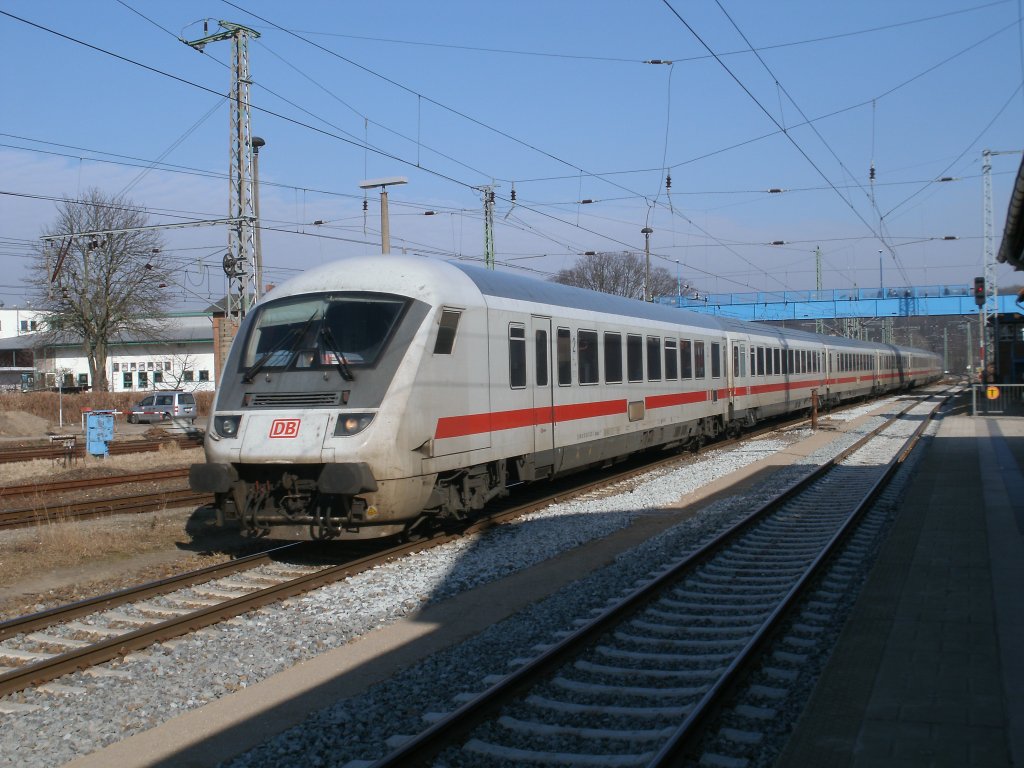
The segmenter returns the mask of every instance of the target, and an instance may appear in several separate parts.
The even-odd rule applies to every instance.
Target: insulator
[[[670,173],[666,175],[665,185],[666,189],[666,190],[670,190],[672,185],[672,181]]]
[[[368,209],[368,203],[367,199],[364,198],[362,205],[362,208],[365,213]]]
[[[874,181],[876,177],[876,171],[874,165],[872,164],[869,171],[869,180]]]
[[[514,186],[511,190],[511,193],[510,198],[512,202],[516,202],[516,192]]]

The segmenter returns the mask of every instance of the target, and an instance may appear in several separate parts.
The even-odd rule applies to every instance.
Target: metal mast
[[[821,256],[821,250],[819,245],[815,250],[816,273],[816,289],[819,293],[822,289],[822,279]],[[815,328],[817,334],[824,334],[824,323],[823,319],[819,318],[815,322]],[[820,297],[816,296],[817,300]]]
[[[228,252],[224,258],[223,267],[229,282],[226,308],[228,316],[236,325],[260,295],[260,287],[257,281],[253,181],[253,151],[250,125],[248,40],[260,37],[258,32],[245,26],[225,21],[218,21],[221,31],[193,41],[185,41],[189,46],[201,51],[207,43],[225,40],[232,40],[232,84],[230,96],[230,173],[229,216],[232,221],[228,230]]]
[[[485,264],[486,268],[492,270],[495,268],[494,235],[494,221],[495,185],[488,185],[480,188],[483,194],[484,210],[484,246]]]
[[[998,355],[997,332],[994,321],[990,323],[990,318],[998,318],[998,291],[994,242],[993,208],[991,174],[991,158],[996,155],[1021,154],[1023,150],[1012,150],[996,151],[985,149],[982,153],[983,162],[984,258],[985,301],[981,309],[984,336],[981,342],[983,371],[987,371],[987,366],[990,362],[998,367]]]
[[[992,151],[987,149],[982,152],[983,162],[983,211],[985,300],[981,309],[983,334],[981,362],[983,372],[987,371],[989,359],[994,363],[996,346],[994,328],[990,327],[990,316],[994,317],[998,310],[998,306],[994,250],[994,234],[991,177],[991,159]]]

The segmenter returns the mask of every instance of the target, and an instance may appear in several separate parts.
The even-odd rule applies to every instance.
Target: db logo
[[[271,438],[292,438],[297,437],[299,431],[300,419],[275,419],[272,423],[269,436]]]

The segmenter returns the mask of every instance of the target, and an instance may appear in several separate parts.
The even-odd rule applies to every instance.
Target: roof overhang
[[[996,258],[1000,262],[1009,264],[1017,270],[1024,270],[1024,158],[1022,160],[1010,200],[1002,241]]]

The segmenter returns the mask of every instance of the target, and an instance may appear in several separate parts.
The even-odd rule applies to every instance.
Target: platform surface
[[[1024,418],[946,416],[915,472],[904,504],[809,704],[776,766],[825,766],[829,768],[1024,767],[1024,437]]]

